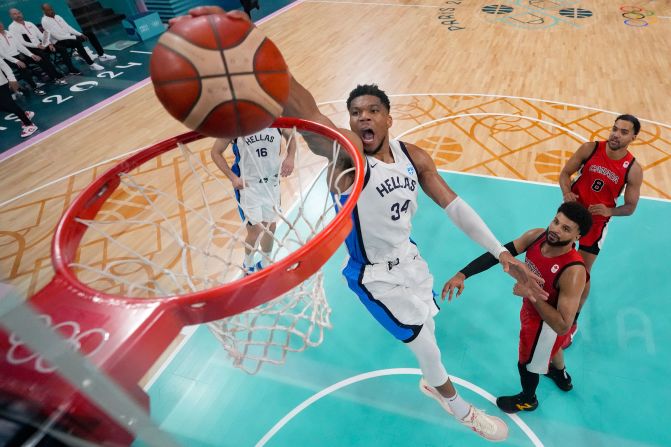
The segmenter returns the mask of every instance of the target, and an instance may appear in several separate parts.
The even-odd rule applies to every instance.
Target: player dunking
[[[643,170],[632,154],[627,150],[630,143],[636,139],[641,127],[638,119],[631,115],[621,115],[616,118],[607,141],[584,143],[568,161],[561,172],[559,182],[563,195],[564,201],[577,201],[587,207],[593,216],[593,225],[591,231],[580,239],[579,249],[589,273],[601,249],[607,233],[607,226],[612,216],[628,216],[634,213],[639,199],[643,176]],[[583,292],[578,310],[578,315],[589,295],[590,284],[588,283]],[[616,207],[616,200],[624,189],[624,204]],[[577,328],[577,317],[571,332],[571,338],[567,341],[569,345]],[[571,176],[579,171],[578,177],[571,183]]]
[[[535,410],[538,405],[536,394],[540,374],[546,374],[554,368],[556,378],[551,376],[557,384],[566,383],[558,378],[567,376],[564,364],[550,366],[550,361],[569,337],[569,330],[574,320],[583,290],[589,277],[582,258],[575,248],[575,243],[589,231],[592,224],[592,218],[589,211],[578,202],[566,202],[560,206],[555,217],[547,229],[538,228],[529,231],[504,246],[514,255],[526,252],[526,264],[545,280],[544,287],[549,296],[547,301],[532,301],[524,297],[520,313],[521,328],[520,332],[518,366],[522,388],[522,392],[516,395],[499,397],[496,403],[506,413]],[[445,284],[442,294],[443,300],[448,293],[451,301],[455,289],[458,296],[463,292],[465,279],[488,269],[498,263],[490,253],[486,253],[471,262]],[[525,296],[526,292],[517,285],[515,293]]]
[[[542,282],[541,278],[531,272],[502,246],[475,211],[448,186],[438,172],[429,154],[413,144],[390,140],[389,129],[393,123],[388,96],[374,85],[358,86],[352,91],[347,102],[351,130],[341,129],[365,156],[367,179],[353,216],[354,228],[347,242],[350,259],[344,273],[350,285],[367,309],[385,329],[408,346],[417,358],[424,377],[420,384],[422,391],[437,400],[443,408],[460,422],[486,439],[498,441],[507,438],[508,428],[500,418],[488,415],[469,404],[457,393],[441,361],[441,354],[435,337],[433,317],[438,311],[432,292],[433,279],[425,262],[410,239],[410,223],[417,207],[417,194],[420,187],[439,205],[459,228],[496,257],[506,270],[533,293],[531,298],[544,299],[547,295],[537,281]],[[335,129],[335,124],[320,112],[312,94],[292,77],[288,102],[282,114],[314,121]],[[304,138],[313,152],[331,159],[333,154],[331,141],[314,134],[304,133]],[[334,161],[333,172],[335,178],[353,163],[345,154]],[[331,189],[346,192],[352,185],[352,176],[344,176]],[[225,12],[219,7],[201,7],[191,11],[192,16]],[[232,11],[227,15],[234,20],[250,20],[244,13]]]
[[[233,166],[229,166],[223,155],[231,140],[218,138],[211,152],[212,159],[231,182],[235,192],[241,218],[246,224],[245,255],[243,266],[246,274],[259,270],[271,262],[274,237],[278,215],[281,211],[280,204],[280,176],[285,177],[293,173],[296,145],[288,130],[281,130],[274,128],[268,128],[254,134],[232,140],[232,148],[235,158]],[[286,155],[283,161],[280,155],[283,136],[287,141]],[[261,259],[254,263],[254,258],[260,238]]]

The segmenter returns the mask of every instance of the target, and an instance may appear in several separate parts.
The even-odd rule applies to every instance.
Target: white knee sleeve
[[[428,318],[422,329],[417,337],[406,345],[409,347],[416,357],[423,375],[428,384],[434,387],[442,385],[448,380],[448,374],[441,361],[441,354],[436,341],[434,333],[434,324],[432,318]]]

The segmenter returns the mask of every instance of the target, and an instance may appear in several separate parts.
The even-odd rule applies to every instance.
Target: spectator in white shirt
[[[20,89],[18,83],[9,65],[0,58],[0,110],[12,113],[22,122],[22,130],[21,137],[24,138],[33,134],[39,128],[31,122],[34,112],[30,111],[26,112],[18,106],[12,97],[12,91],[16,92]]]
[[[43,95],[47,94],[44,90],[40,89],[36,82],[33,78],[33,74],[27,65],[32,61],[36,62],[42,60],[38,56],[34,55],[10,34],[4,29],[4,25],[0,22],[0,57],[13,69],[18,71],[21,78],[29,84],[35,94],[39,95]]]
[[[63,85],[67,84],[63,78],[63,76],[54,66],[49,58],[49,54],[40,49],[35,49],[28,47],[29,42],[25,41],[20,34],[14,33],[12,31],[12,25],[19,25],[13,21],[9,28],[9,32],[4,34],[9,34],[6,44],[10,45],[13,39],[14,50],[11,55],[25,63],[31,62],[24,57],[28,56],[39,65],[47,76],[57,85]],[[27,54],[23,52],[21,46],[29,51]]]
[[[21,37],[25,46],[32,52],[41,50],[44,52],[48,51],[53,52],[58,51],[64,64],[66,65],[70,74],[75,75],[79,75],[82,73],[74,66],[67,45],[62,45],[56,46],[52,43],[49,31],[41,31],[35,24],[24,20],[22,12],[15,8],[8,10],[14,22],[9,26],[9,30],[13,35]]]
[[[85,30],[81,33],[71,26],[60,16],[56,14],[49,3],[44,3],[41,10],[45,12],[42,18],[42,26],[45,31],[49,31],[53,40],[55,36],[58,40],[65,39],[74,39],[80,42],[84,42],[89,41],[98,54],[98,58],[102,62],[113,60],[117,57],[104,53],[103,48],[95,34],[90,30]]]
[[[51,77],[62,78],[62,76],[49,60],[49,53],[55,52],[56,48],[50,41],[47,33],[40,31],[38,27],[34,24],[25,20],[21,11],[15,8],[10,8],[9,13],[13,21],[8,27],[9,32],[34,55],[38,55],[41,59],[46,61],[51,68],[47,67],[42,67],[45,72]],[[72,72],[77,72],[76,68],[73,66],[67,51],[60,52],[68,68]],[[60,82],[55,82],[58,84],[66,84],[65,79]],[[53,73],[50,69],[53,68]]]
[[[56,14],[50,4],[45,3],[41,6],[44,13],[41,22],[44,30],[49,32],[51,40],[57,49],[64,48],[75,48],[80,56],[89,66],[93,70],[103,70],[104,67],[95,63],[84,49],[82,42],[89,40],[89,38],[72,27],[60,16]],[[115,59],[115,56],[111,56],[104,54],[97,39],[94,39],[98,47],[96,49],[100,55],[100,61]],[[92,39],[91,43],[95,45]]]

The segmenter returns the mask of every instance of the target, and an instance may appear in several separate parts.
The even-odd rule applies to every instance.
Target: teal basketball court
[[[668,244],[660,240],[671,217],[671,208],[667,202],[642,199],[634,217],[612,219],[605,247],[593,269],[591,297],[581,315],[576,343],[566,351],[567,368],[573,378],[574,389],[565,394],[550,379],[542,378],[538,391],[540,405],[536,412],[507,416],[495,407],[493,397],[517,393],[520,388],[516,366],[520,300],[511,293],[513,281],[497,267],[467,280],[463,296],[451,303],[444,302],[436,321],[436,333],[446,366],[461,394],[488,413],[502,416],[511,428],[507,446],[671,446],[671,437],[665,427],[671,390],[665,383],[668,370],[670,325],[665,311],[666,292],[662,284],[671,272],[665,260]],[[181,444],[191,446],[296,445],[347,446],[464,446],[489,445],[487,441],[466,430],[418,390],[419,371],[411,351],[385,332],[347,287],[340,273],[345,254],[342,249],[325,267],[327,296],[332,309],[333,330],[327,331],[323,345],[298,354],[289,354],[286,366],[266,366],[254,377],[232,367],[225,351],[205,326],[198,327],[148,389],[152,404],[152,418]],[[558,187],[444,172],[447,182],[481,214],[502,241],[510,241],[528,229],[548,225],[561,199]],[[434,290],[440,291],[446,279],[483,251],[455,228],[440,208],[420,193],[420,207],[414,219],[413,235],[435,278]]]

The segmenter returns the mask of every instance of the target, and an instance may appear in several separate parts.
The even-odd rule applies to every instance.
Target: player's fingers
[[[453,292],[451,281],[448,281],[445,285],[443,289],[443,301],[447,295],[448,302],[452,300]]]
[[[528,276],[531,281],[532,279],[532,282],[536,282],[536,286],[537,288],[542,290],[542,286],[545,282],[545,280],[541,277],[530,271],[529,270]]]
[[[451,289],[446,286],[443,290],[442,297],[442,301],[446,301],[445,300],[447,297],[448,302],[451,301],[452,297],[452,293]]]
[[[459,297],[463,291],[465,286],[463,285],[465,284],[460,284],[458,287],[457,295],[455,296]]]

